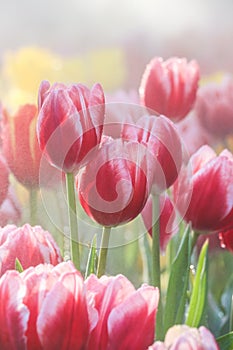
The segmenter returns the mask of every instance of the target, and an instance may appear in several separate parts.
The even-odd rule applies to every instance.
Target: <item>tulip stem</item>
[[[156,318],[156,340],[163,340],[163,309],[162,305],[161,284],[160,259],[160,219],[159,221],[160,213],[160,209],[159,196],[153,194],[152,198],[153,202],[152,209],[153,210],[152,215],[153,220],[152,233],[152,286],[158,287],[160,295],[158,308]]]
[[[109,241],[110,237],[111,227],[106,227],[104,226],[103,228],[101,242],[100,247],[100,251],[98,260],[97,271],[97,277],[100,277],[105,273],[107,256]]]
[[[76,200],[74,184],[74,177],[73,173],[66,173],[66,185],[67,189],[68,209],[69,220],[70,232],[71,256],[71,259],[78,270],[80,270],[80,262],[79,247],[78,230],[78,226],[76,208]]]
[[[34,188],[30,188],[29,192],[30,210],[30,222],[31,226],[36,226],[34,225],[38,224],[37,219],[37,189]]]

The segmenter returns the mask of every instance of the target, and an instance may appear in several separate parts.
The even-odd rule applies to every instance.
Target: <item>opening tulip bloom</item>
[[[122,130],[121,137],[125,140],[138,142],[146,147],[151,157],[151,162],[153,165],[153,192],[160,193],[170,187],[175,181],[181,168],[182,160],[182,147],[180,138],[174,124],[167,118],[163,116],[144,116],[139,119],[136,124],[124,124]]]
[[[115,350],[119,349],[124,350],[137,349],[144,350],[152,343],[154,338],[156,314],[158,305],[159,295],[158,289],[144,284],[137,291],[125,276],[119,275],[112,277],[102,276],[99,280],[95,275],[91,275],[85,282],[87,293],[87,298],[90,304],[97,310],[99,319],[97,325],[91,332],[87,350],[106,350],[108,349]]]
[[[147,66],[143,75],[139,91],[141,99],[141,103],[148,108],[154,113],[163,114],[174,121],[178,121],[184,118],[191,109],[195,101],[199,78],[199,67],[195,59],[189,62],[184,58],[179,58],[173,57],[165,61],[160,57],[154,57]]]
[[[206,327],[202,326],[199,328],[192,328],[185,325],[176,325],[169,329],[165,337],[165,342],[156,341],[153,345],[148,348],[148,350],[179,350],[183,349],[188,350],[219,350],[219,347],[214,337],[210,331]]]
[[[184,168],[174,186],[174,196],[177,207],[181,215],[187,222],[191,222],[193,229],[197,231],[210,232],[218,232],[227,230],[233,228],[233,188],[232,184],[233,172],[233,156],[229,151],[225,150],[217,156],[213,149],[208,146],[202,146],[197,152],[193,154],[186,168]]]
[[[3,275],[7,270],[15,268],[15,264],[16,258],[20,261],[21,265],[25,269],[31,266],[35,266],[41,263],[51,263],[52,265],[56,265],[62,261],[62,258],[58,246],[49,232],[44,230],[39,226],[32,227],[28,224],[24,224],[21,228],[14,225],[10,225],[0,228],[0,275]]]
[[[79,84],[74,84],[70,86],[66,86],[62,84],[55,84],[51,87],[47,81],[42,81],[39,91],[39,114],[37,126],[37,133],[40,146],[45,155],[50,163],[60,169],[67,173],[75,173],[80,167],[82,161],[88,153],[100,143],[104,121],[105,105],[104,93],[100,84],[95,84],[90,91],[86,86]]]
[[[125,142],[120,139],[110,140],[103,143],[93,156],[91,160],[77,177],[76,185],[79,198],[81,205],[89,216],[103,226],[116,226],[133,220],[142,210],[146,202],[150,192],[152,181],[151,160],[143,147],[139,143],[133,142]]]
[[[93,309],[88,310],[84,285],[81,274],[76,270],[71,262],[66,262],[56,266],[48,265],[39,265],[36,267],[31,267],[20,274],[15,271],[7,271],[0,280],[0,297],[5,303],[1,304],[0,313],[0,346],[2,350],[16,349],[23,350],[68,350],[75,349],[80,350],[84,349],[91,329],[96,325],[97,317],[96,313]]]

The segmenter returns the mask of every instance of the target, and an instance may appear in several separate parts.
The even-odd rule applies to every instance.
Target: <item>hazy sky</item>
[[[211,64],[231,68],[233,60],[233,0],[227,0],[87,0],[83,1],[77,0],[0,0],[0,55],[7,49],[13,50],[24,45],[37,45],[52,49],[60,53],[68,54],[84,52],[97,47],[106,47],[118,45],[129,46],[133,50],[148,58],[156,54],[170,55],[175,53],[200,59],[207,68],[211,57]]]

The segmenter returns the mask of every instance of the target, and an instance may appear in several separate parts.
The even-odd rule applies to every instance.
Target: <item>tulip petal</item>
[[[9,271],[1,278],[0,283],[0,301],[1,299],[0,308],[0,346],[1,350],[26,350],[27,348],[26,344],[27,340],[25,335],[27,327],[29,316],[29,311],[27,307],[23,304],[23,299],[26,291],[25,286],[22,281],[19,274],[15,271]]]
[[[44,350],[50,350],[65,349],[63,350],[83,349],[88,339],[89,327],[87,308],[83,291],[83,281],[79,274],[74,272],[65,274],[61,278],[48,293],[43,303],[37,322],[37,331]]]
[[[114,308],[110,314],[108,320],[109,348],[113,350],[115,349],[128,350],[130,349],[139,350],[145,349],[153,342],[155,329],[155,321],[157,306],[158,308],[159,294],[158,289],[148,286],[143,286]]]

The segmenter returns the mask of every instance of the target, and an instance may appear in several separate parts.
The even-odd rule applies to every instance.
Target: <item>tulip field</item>
[[[65,60],[55,75],[52,64],[41,70],[32,68],[37,85],[30,74],[24,79],[8,80],[8,90],[0,87],[1,96],[0,209],[0,350],[229,350],[233,349],[233,173],[233,77],[227,73],[203,75],[198,60],[175,56],[166,59],[155,55],[142,70],[140,84],[130,92],[125,90],[110,91],[100,79],[90,84],[80,79],[71,80],[67,72],[73,72],[78,62],[74,60],[68,71]],[[15,66],[11,63],[6,72],[15,72],[12,76],[17,77],[15,67],[20,67],[22,56]],[[47,55],[44,59],[48,64],[51,57]]]

